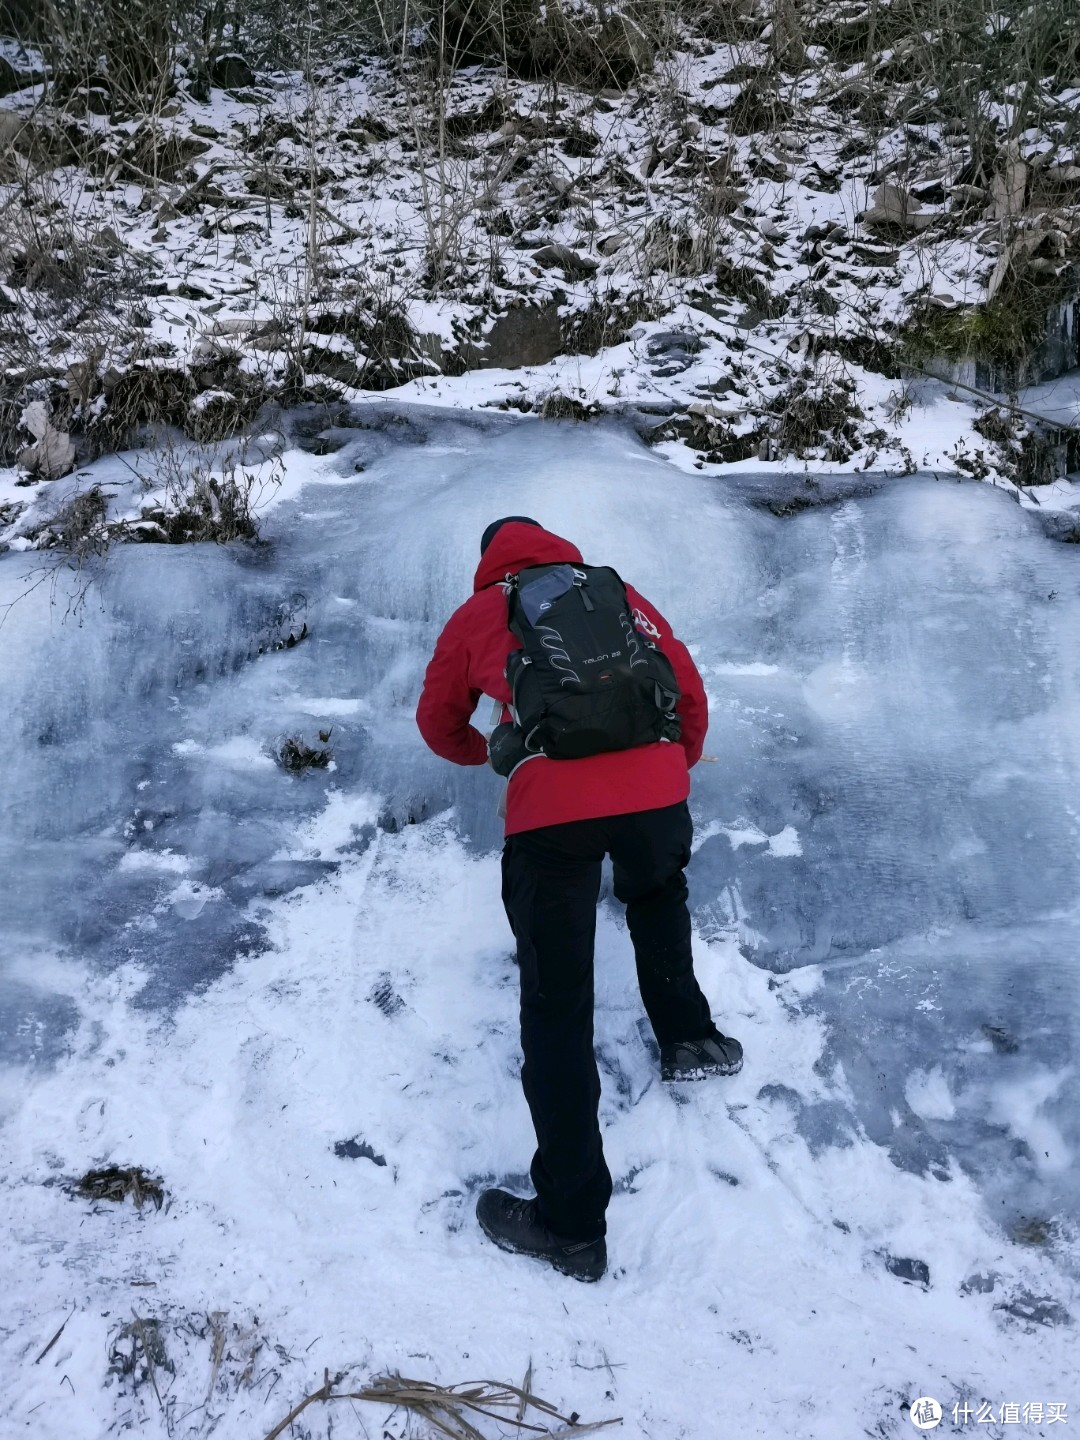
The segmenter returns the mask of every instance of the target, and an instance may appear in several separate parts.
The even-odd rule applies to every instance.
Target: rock
[[[106,226],[95,232],[92,242],[95,248],[103,254],[106,258],[115,259],[123,253],[124,245],[111,226]]]
[[[229,90],[244,89],[253,85],[255,81],[255,74],[244,57],[236,53],[228,53],[215,56],[210,66],[210,75],[212,84],[220,88]]]
[[[988,202],[989,196],[987,190],[981,186],[963,183],[959,183],[952,186],[950,193],[953,208],[965,208],[984,205]]]
[[[696,394],[714,397],[726,395],[737,389],[734,380],[727,376],[721,376],[714,380],[701,385],[696,388]]]
[[[736,318],[734,323],[736,328],[743,331],[753,331],[769,317],[765,311],[752,304],[746,306]]]
[[[641,179],[646,180],[650,179],[662,163],[660,152],[655,143],[651,142],[648,150],[638,169],[638,173]]]
[[[778,183],[788,180],[791,176],[791,168],[787,163],[770,156],[758,155],[751,157],[748,163],[748,167],[753,175],[758,178]]]
[[[39,72],[34,72],[29,63],[21,70],[16,68],[7,57],[0,56],[0,97],[16,92],[41,81],[45,77]]]
[[[209,327],[209,333],[215,336],[242,336],[256,333],[264,327],[264,323],[252,317],[241,317],[214,318]]]
[[[711,421],[728,420],[741,417],[744,407],[733,403],[721,403],[717,401],[694,401],[687,408],[687,413],[693,416]]]
[[[923,1261],[917,1258],[897,1257],[887,1254],[883,1256],[886,1268],[891,1273],[907,1283],[917,1284],[928,1289],[930,1285],[930,1273],[928,1265]]]
[[[610,14],[605,30],[603,46],[605,57],[612,56],[622,60],[627,68],[636,74],[649,75],[654,70],[656,61],[656,48],[652,39],[630,16],[617,13]]]
[[[841,184],[839,176],[835,172],[824,169],[821,165],[815,163],[807,166],[802,175],[803,184],[809,188],[820,192],[834,194],[839,192]]]
[[[1072,1322],[1072,1315],[1059,1301],[1049,1296],[1036,1296],[1024,1290],[1005,1300],[998,1303],[993,1307],[1029,1324],[1038,1324],[1046,1326],[1069,1326]]]
[[[343,1141],[339,1141],[334,1144],[334,1153],[338,1158],[355,1159],[363,1158],[369,1160],[378,1167],[385,1167],[387,1162],[384,1156],[377,1154],[371,1146],[357,1137],[354,1137]]]
[[[658,378],[665,378],[685,372],[694,362],[694,358],[703,348],[701,339],[691,331],[673,330],[658,333],[650,337],[646,344],[646,353],[649,359],[651,373]]]
[[[466,362],[470,368],[516,368],[546,364],[562,351],[562,328],[557,305],[553,303],[539,305],[524,303],[513,307],[497,317],[482,339],[467,347]]]
[[[535,263],[546,269],[560,269],[568,280],[588,278],[598,267],[598,262],[590,257],[581,255],[568,247],[558,244],[549,244],[534,252],[532,257]]]
[[[606,257],[615,253],[626,243],[628,236],[623,232],[616,231],[601,237],[597,244],[597,248],[600,254]]]
[[[939,176],[917,183],[913,183],[910,188],[912,194],[921,204],[934,205],[945,204],[946,194],[944,177]]]
[[[986,1272],[975,1272],[967,1277],[961,1284],[960,1289],[962,1294],[969,1294],[976,1293],[985,1294],[993,1292],[1001,1277],[998,1273],[991,1270]]]
[[[17,457],[18,464],[48,480],[56,479],[70,472],[75,466],[75,448],[69,435],[56,428],[51,421],[47,402],[35,401],[28,405],[22,414],[21,423],[35,438],[34,443],[24,448]]]
[[[849,248],[852,259],[872,267],[889,268],[897,264],[899,260],[899,251],[881,246],[855,243]]]
[[[272,319],[265,326],[251,336],[249,343],[253,349],[265,352],[270,352],[278,349],[282,346],[283,338],[281,329],[277,321]]]
[[[83,91],[86,108],[89,113],[100,116],[108,116],[112,109],[112,97],[111,92],[104,84],[92,84]]]
[[[304,365],[307,370],[332,380],[343,386],[358,389],[364,388],[366,382],[374,378],[375,366],[369,366],[367,358],[352,342],[339,335],[316,335],[311,336],[311,342],[304,352]]]
[[[935,217],[921,209],[908,192],[890,183],[884,183],[877,188],[871,207],[860,215],[861,223],[867,228],[917,233],[933,223]]]

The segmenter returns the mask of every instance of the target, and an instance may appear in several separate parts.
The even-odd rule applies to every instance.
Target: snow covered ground
[[[616,425],[581,427],[372,405],[320,438],[296,425],[262,547],[123,546],[82,572],[40,570],[40,551],[0,556],[0,646],[7,767],[0,803],[5,918],[0,945],[0,1210],[7,1235],[0,1335],[0,1434],[86,1440],[117,1432],[262,1437],[329,1373],[520,1381],[585,1422],[620,1416],[626,1438],[905,1436],[918,1395],[988,1435],[1055,1435],[1052,1406],[1076,1409],[1078,996],[1080,550],[1046,539],[1035,513],[985,484],[856,475],[710,477],[677,469]],[[620,911],[605,893],[598,935],[598,1035],[606,1148],[615,1179],[608,1277],[586,1288],[488,1246],[471,1217],[476,1190],[495,1179],[523,1183],[532,1141],[516,1075],[516,974],[498,896],[496,777],[447,768],[425,751],[411,721],[423,667],[440,624],[467,592],[484,523],[528,512],[629,577],[672,618],[706,675],[713,722],[692,798],[699,840],[691,875],[700,973],[718,1019],[746,1043],[747,1067],[734,1079],[672,1092],[659,1086]],[[165,1184],[162,1209],[77,1200],[65,1188],[91,1165],[141,1165]],[[342,1403],[305,1410],[295,1436],[422,1434],[377,1406]],[[290,775],[273,759],[288,736],[333,752],[328,766]],[[120,457],[95,466],[94,479],[119,497],[132,476]]]
[[[0,457],[52,475],[72,462],[45,463],[22,407],[34,401],[85,455],[109,451],[135,428],[169,418],[197,436],[228,435],[253,420],[265,399],[359,395],[400,386],[426,403],[489,405],[554,414],[640,405],[668,418],[667,454],[686,467],[846,469],[975,473],[1028,487],[1076,467],[1063,433],[1048,457],[1004,397],[968,388],[987,367],[978,334],[1012,305],[1002,279],[1030,262],[1032,296],[1044,285],[1047,332],[1075,334],[1059,292],[1080,244],[1080,171],[1072,125],[1078,94],[1070,79],[1033,109],[1026,129],[1001,93],[982,96],[984,125],[1019,137],[998,166],[971,145],[975,129],[933,99],[918,64],[899,63],[894,38],[864,70],[836,35],[863,19],[826,5],[808,67],[780,83],[765,15],[737,41],[687,31],[652,73],[620,92],[527,82],[489,65],[458,68],[444,90],[372,54],[338,72],[261,74],[256,84],[197,98],[182,86],[154,121],[52,111],[43,84],[3,97],[0,120],[10,152],[0,170],[0,201],[10,205],[0,306],[10,385]],[[0,545],[29,497],[0,478]],[[1047,375],[1076,359],[1073,339],[1052,357],[1027,355],[1025,375]],[[912,406],[912,392],[924,367],[951,380],[932,387],[932,404]]]

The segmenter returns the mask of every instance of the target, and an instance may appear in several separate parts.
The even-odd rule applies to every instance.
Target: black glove
[[[504,778],[508,778],[513,769],[531,753],[526,749],[523,736],[518,727],[511,722],[507,721],[497,726],[492,732],[488,740],[488,761],[495,772]]]

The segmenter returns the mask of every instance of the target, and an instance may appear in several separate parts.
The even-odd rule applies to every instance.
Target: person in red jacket
[[[707,726],[707,703],[702,681],[687,650],[658,611],[632,587],[625,586],[636,626],[671,661],[680,688],[681,737],[571,760],[537,756],[514,770],[507,789],[502,895],[517,947],[521,989],[522,1082],[538,1143],[530,1172],[537,1196],[524,1200],[497,1188],[484,1190],[477,1203],[477,1218],[486,1235],[504,1249],[539,1257],[578,1279],[598,1280],[606,1268],[606,1211],[612,1188],[598,1125],[600,1085],[593,1046],[593,951],[602,859],[612,856],[615,895],[625,905],[642,1000],[660,1047],[662,1079],[683,1080],[736,1072],[743,1062],[741,1045],[718,1031],[693,971],[685,869],[691,854],[692,823],[688,808],[689,770],[700,759]],[[464,766],[488,762],[488,740],[470,722],[482,695],[504,704],[503,719],[510,719],[507,657],[520,643],[508,629],[507,579],[532,566],[584,562],[577,548],[526,516],[495,520],[484,532],[472,596],[449,618],[428,666],[416,718],[423,740],[440,757]]]

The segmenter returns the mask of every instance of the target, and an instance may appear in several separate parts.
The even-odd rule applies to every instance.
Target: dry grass
[[[150,1175],[139,1167],[122,1168],[116,1165],[87,1171],[71,1188],[71,1194],[91,1200],[109,1200],[120,1204],[129,1196],[140,1210],[146,1201],[151,1201],[159,1211],[165,1199],[165,1193],[161,1180]]]
[[[337,1389],[344,1377],[325,1374],[323,1386],[307,1396],[265,1436],[265,1440],[277,1440],[310,1405],[335,1400],[370,1401],[403,1409],[421,1418],[451,1440],[486,1440],[470,1417],[481,1417],[521,1431],[560,1440],[621,1423],[621,1417],[583,1424],[576,1413],[566,1416],[525,1388],[489,1381],[469,1382],[447,1387],[427,1381],[408,1379],[397,1374],[379,1376],[361,1390],[347,1391]],[[537,1424],[525,1421],[524,1416],[531,1409],[549,1423]],[[560,1426],[556,1431],[549,1428],[552,1422]]]

